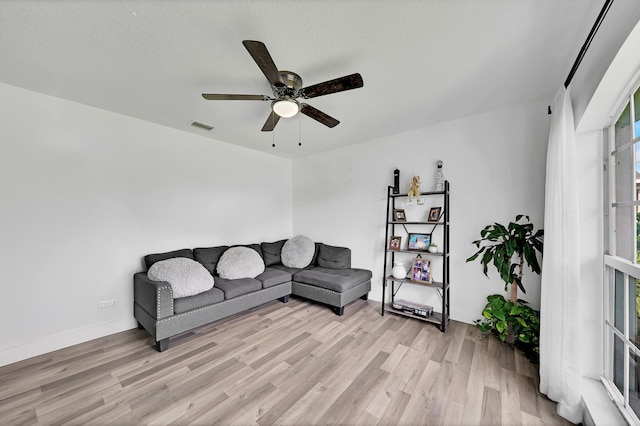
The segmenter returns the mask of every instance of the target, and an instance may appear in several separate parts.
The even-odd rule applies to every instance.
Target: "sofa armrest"
[[[171,285],[167,282],[160,282],[150,280],[145,272],[134,273],[134,302],[141,307],[157,320],[174,315],[173,295]]]

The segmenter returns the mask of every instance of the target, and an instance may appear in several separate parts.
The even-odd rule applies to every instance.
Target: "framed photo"
[[[431,242],[431,234],[415,233],[408,233],[408,250],[427,251],[429,246]]]
[[[394,209],[393,212],[393,220],[396,222],[406,222],[406,215],[404,209]]]
[[[442,212],[442,208],[440,207],[432,207],[429,212],[428,217],[428,221],[431,222],[438,222],[440,219]]]
[[[400,250],[401,248],[401,243],[402,237],[400,236],[391,236],[389,246],[389,250]]]
[[[430,261],[427,259],[423,259],[419,257],[413,260],[413,264],[411,272],[411,280],[413,281],[425,283],[430,283],[432,282],[430,266]]]

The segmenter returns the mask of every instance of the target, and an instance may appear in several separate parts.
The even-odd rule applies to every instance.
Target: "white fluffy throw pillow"
[[[214,285],[214,281],[213,277],[202,264],[194,260],[182,257],[178,257],[156,262],[149,269],[147,273],[149,279],[155,281],[166,281],[171,285],[174,298],[178,298],[192,296],[211,289]]]
[[[264,272],[265,268],[264,261],[257,251],[247,247],[232,247],[224,252],[217,264],[217,272],[220,277],[226,279],[254,278]]]
[[[310,264],[315,253],[315,243],[309,238],[302,235],[298,235],[288,240],[287,240],[283,246],[281,253],[281,261],[283,265],[292,268],[304,268]]]

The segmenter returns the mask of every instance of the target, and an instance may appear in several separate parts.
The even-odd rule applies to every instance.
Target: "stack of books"
[[[432,315],[433,311],[433,307],[428,305],[424,305],[400,299],[398,299],[393,302],[393,308],[399,310],[418,316],[423,317],[428,317]]]

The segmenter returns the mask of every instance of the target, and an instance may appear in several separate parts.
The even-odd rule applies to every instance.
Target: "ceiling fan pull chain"
[[[300,146],[302,145],[301,140],[301,123],[300,114],[298,114],[299,131],[299,141],[298,145]]]

